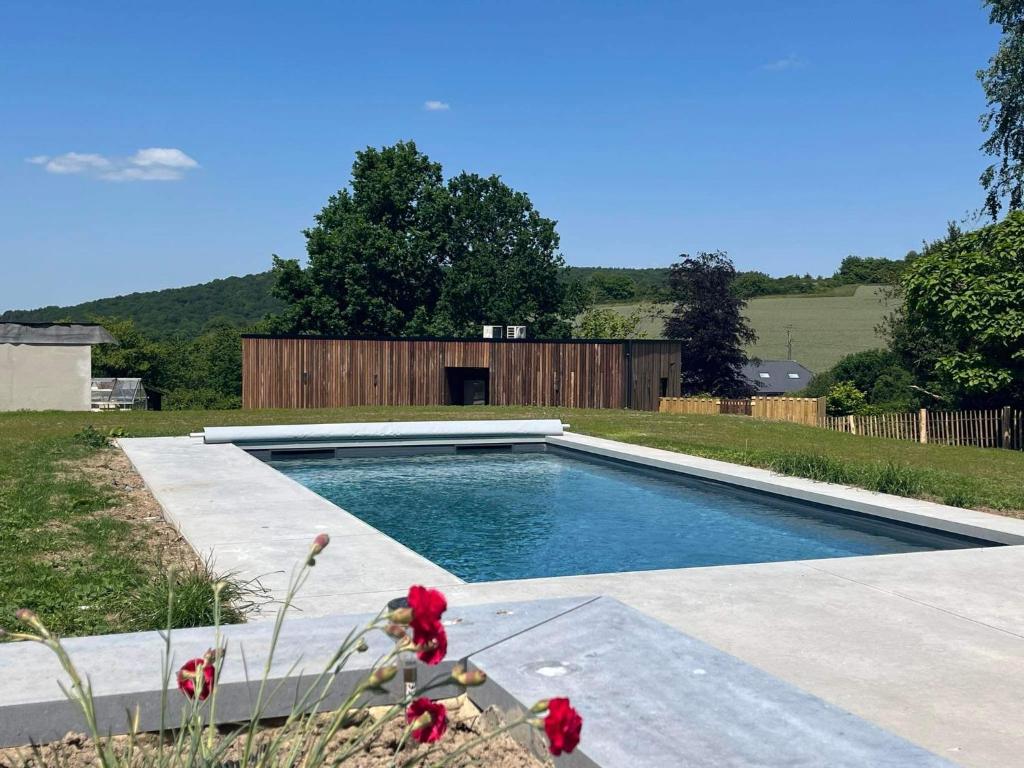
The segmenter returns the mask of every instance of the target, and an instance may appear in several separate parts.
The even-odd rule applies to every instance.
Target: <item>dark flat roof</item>
[[[365,341],[408,342],[479,342],[502,343],[591,344],[621,344],[629,342],[639,344],[670,343],[679,343],[675,340],[669,339],[597,339],[575,338],[547,339],[531,338],[521,339],[471,337],[388,337],[305,334],[243,334],[241,338],[258,339],[291,339],[314,340]]]
[[[106,343],[117,343],[116,339],[101,325],[92,323],[16,322],[0,322],[0,343],[79,346]]]

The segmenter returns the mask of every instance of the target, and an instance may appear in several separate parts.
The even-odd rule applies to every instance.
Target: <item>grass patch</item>
[[[768,462],[767,468],[778,473],[820,481],[855,486],[878,492],[912,497],[920,495],[925,486],[924,473],[905,465],[890,461],[873,464],[853,464],[831,456],[814,454],[782,454],[777,455]]]
[[[96,430],[80,423],[36,432],[32,416],[19,414],[13,424],[7,416],[0,422],[0,627],[13,628],[13,612],[23,606],[37,611],[59,635],[75,635],[162,628],[166,622],[166,608],[155,622],[150,604],[165,575],[154,566],[144,530],[104,512],[122,501],[112,489],[92,483],[79,472],[68,470],[71,463],[84,459],[108,443],[108,428]],[[176,626],[196,626],[212,616],[212,574],[205,570],[189,575],[188,598],[176,615]],[[49,424],[56,414],[34,414],[35,418]],[[245,588],[232,582],[231,590]]]
[[[219,583],[221,605],[220,624],[242,623],[250,611],[267,601],[267,592],[258,581],[243,581],[230,574],[217,576],[207,562],[183,571],[171,569],[160,579],[152,579],[143,583],[137,591],[133,618],[139,629],[162,628],[168,625],[177,628],[212,626],[215,622],[215,593]]]

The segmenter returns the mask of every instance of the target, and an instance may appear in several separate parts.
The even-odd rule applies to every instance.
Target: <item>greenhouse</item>
[[[147,410],[147,394],[140,378],[93,378],[91,386],[91,406],[93,411],[120,410]]]

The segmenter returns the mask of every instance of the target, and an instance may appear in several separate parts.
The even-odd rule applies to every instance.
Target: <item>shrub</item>
[[[119,744],[100,732],[90,679],[80,674],[60,641],[33,612],[22,608],[15,616],[26,629],[10,634],[11,639],[41,643],[55,653],[71,682],[62,689],[83,714],[100,768],[222,768],[236,752],[236,765],[264,768],[318,768],[359,762],[370,743],[391,720],[404,721],[401,739],[393,747],[394,765],[449,765],[497,734],[524,727],[544,732],[552,756],[573,752],[579,741],[583,720],[566,698],[541,699],[518,718],[443,755],[437,745],[447,731],[447,712],[444,705],[423,695],[444,685],[475,686],[485,683],[486,673],[458,663],[449,674],[438,675],[415,690],[409,690],[376,719],[369,714],[371,696],[384,692],[406,660],[414,656],[429,666],[442,662],[447,650],[446,630],[441,618],[447,607],[445,596],[435,590],[413,585],[407,594],[407,607],[382,610],[364,626],[351,631],[308,685],[297,675],[287,682],[273,683],[269,679],[286,612],[330,539],[321,533],[314,541],[300,567],[295,570],[273,628],[262,680],[257,685],[248,722],[218,730],[216,714],[219,680],[228,657],[219,631],[224,582],[215,585],[215,615],[213,645],[203,656],[189,660],[178,669],[175,682],[184,699],[179,727],[167,728],[162,714],[158,740],[144,749],[138,747],[137,719],[130,716],[128,740]],[[393,647],[374,661],[362,681],[348,692],[334,690],[339,675],[351,656],[369,650],[365,639],[376,632],[388,637]],[[296,688],[290,714],[272,730],[264,729],[269,696],[291,684]],[[171,633],[165,632],[163,711],[166,705],[170,678]],[[342,704],[330,714],[320,712],[330,697],[342,693]],[[426,744],[426,750],[410,756],[403,754],[410,744]],[[173,611],[176,581],[172,578],[168,613]]]
[[[851,383],[843,381],[838,383],[831,387],[826,396],[826,408],[829,415],[839,416],[862,413],[867,405],[866,395]]]
[[[892,351],[880,349],[875,349],[850,354],[843,357],[832,368],[813,377],[804,392],[805,396],[812,397],[827,396],[830,390],[839,383],[849,383],[865,394],[867,403],[878,407],[879,412],[907,411],[919,408],[919,393],[913,388],[914,378]]]

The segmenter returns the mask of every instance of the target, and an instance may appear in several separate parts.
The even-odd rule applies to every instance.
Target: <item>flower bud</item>
[[[411,730],[415,730],[429,726],[433,723],[433,717],[429,711],[423,713],[413,720],[409,722],[408,727]]]
[[[407,625],[411,622],[413,613],[411,608],[399,608],[390,612],[387,616],[388,620],[396,624]]]
[[[325,533],[321,533],[316,536],[310,550],[310,552],[306,562],[306,565],[311,567],[316,565],[315,557],[320,554],[329,542],[329,536]]]
[[[330,538],[327,533],[320,533],[315,537],[311,551],[311,555],[315,556],[321,553],[327,546],[329,544]]]
[[[375,669],[367,679],[367,687],[379,687],[394,679],[398,671],[398,665],[392,665]]]
[[[385,634],[397,640],[403,639],[407,637],[405,627],[395,624],[388,624],[384,630]]]
[[[355,648],[355,651],[359,653],[364,653],[368,651],[369,647],[364,638],[361,638]]]
[[[530,712],[535,713],[542,713],[548,710],[549,706],[549,699],[542,699],[537,702],[530,708]]]
[[[45,639],[51,636],[43,624],[35,613],[29,609],[23,608],[16,611],[15,618],[19,621],[30,626]]]
[[[481,670],[466,670],[461,664],[457,664],[453,669],[451,675],[453,680],[464,687],[473,687],[481,685],[486,682],[487,678],[486,674]]]

